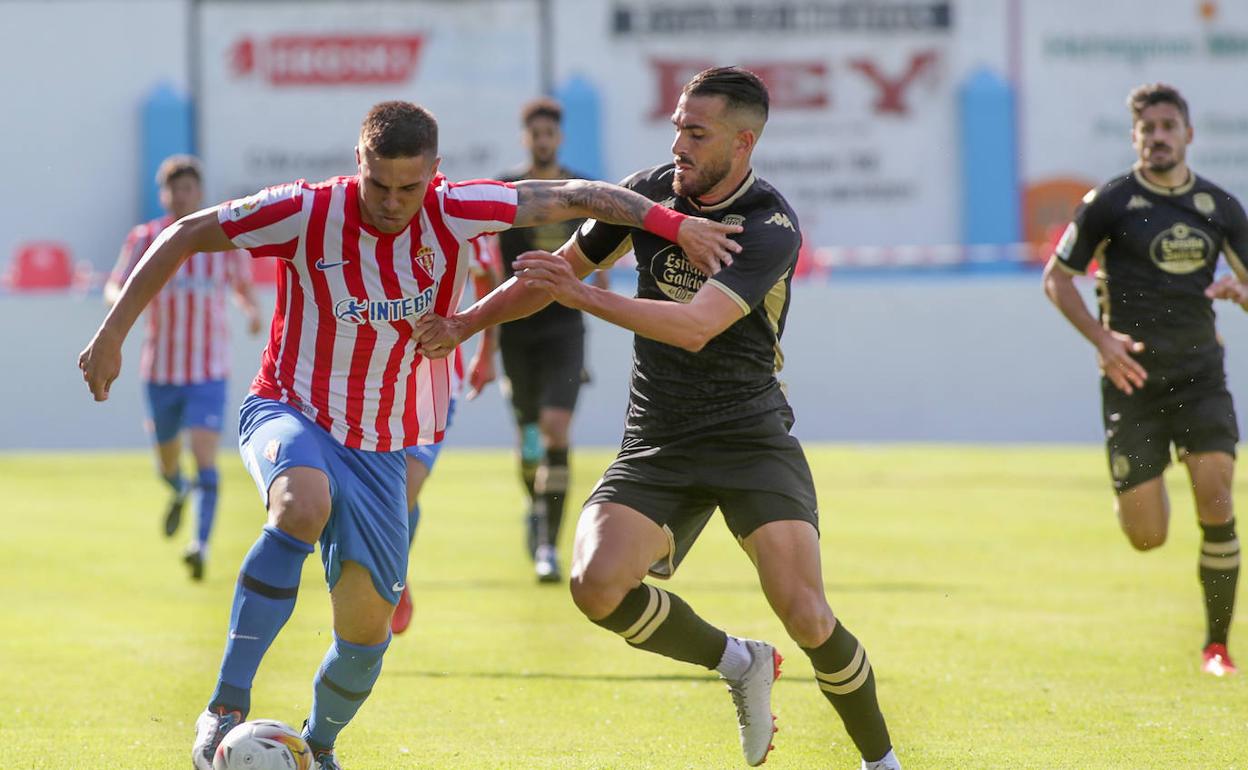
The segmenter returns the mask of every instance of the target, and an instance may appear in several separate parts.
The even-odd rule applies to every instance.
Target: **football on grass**
[[[284,723],[273,720],[260,719],[243,723],[229,732],[218,747],[213,762],[213,770],[310,770],[312,763],[312,752],[300,733]]]

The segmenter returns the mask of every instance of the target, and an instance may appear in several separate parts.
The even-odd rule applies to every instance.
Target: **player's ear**
[[[362,161],[360,147],[358,141],[354,148],[355,158],[358,166],[362,166]]]

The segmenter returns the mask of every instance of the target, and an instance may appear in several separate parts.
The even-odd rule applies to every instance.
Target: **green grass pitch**
[[[825,577],[832,606],[868,647],[897,749],[907,768],[1248,768],[1248,675],[1216,681],[1197,670],[1204,623],[1196,569],[1198,534],[1182,473],[1171,471],[1173,519],[1170,543],[1158,551],[1137,555],[1117,530],[1101,452],[1096,448],[849,447],[809,447],[821,499]],[[519,486],[509,453],[459,450],[451,442],[429,484],[410,574],[417,609],[413,628],[393,642],[374,695],[338,744],[346,768],[742,768],[730,698],[712,674],[635,650],[578,616],[564,587],[536,586],[522,544]],[[214,684],[237,567],[264,518],[254,490],[234,455],[224,452],[222,506],[206,582],[190,584],[179,558],[187,525],[173,542],[159,534],[164,494],[145,453],[0,456],[0,684],[0,768],[185,768],[195,719]],[[707,618],[736,634],[772,640],[788,659],[773,698],[781,729],[768,768],[858,768],[855,751],[811,679],[810,665],[766,607],[749,564],[722,524],[712,524],[670,585]],[[318,560],[307,561],[298,608],[259,671],[252,714],[299,724],[309,708],[311,678],[329,641],[329,607]],[[581,501],[611,453],[574,452],[574,500]],[[1230,648],[1248,663],[1248,632],[1241,614]]]

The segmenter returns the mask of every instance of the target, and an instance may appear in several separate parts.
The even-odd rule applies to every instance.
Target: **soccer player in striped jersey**
[[[707,276],[679,248],[634,227],[589,221],[555,254],[532,250],[515,261],[516,278],[454,318],[424,317],[418,323],[422,350],[449,351],[458,339],[490,325],[530,313],[553,299],[635,332],[630,399],[621,451],[588,498],[576,528],[571,575],[572,600],[590,621],[617,634],[633,647],[717,671],[726,681],[737,709],[740,742],[747,764],[765,762],[775,730],[769,699],[782,659],[772,644],[733,636],[703,620],[680,596],[646,581],[646,577],[670,578],[717,508],[756,569],[764,594],[790,635],[813,664],[815,680],[858,749],[864,770],[900,770],[877,698],[874,670],[863,646],[829,607],[822,578],[816,493],[801,445],[789,432],[795,418],[776,374],[784,361],[780,345],[791,297],[790,284],[801,240],[795,214],[777,190],[754,174],[750,159],[768,116],[769,96],[760,78],[744,69],[729,67],[704,70],[685,85],[674,113],[673,162],[635,173],[623,185],[676,210],[743,225],[731,264]],[[631,247],[637,258],[638,296],[627,298],[581,282],[585,274],[608,265]]]
[[[140,367],[148,408],[148,427],[154,438],[159,473],[172,492],[164,518],[164,534],[171,538],[179,527],[185,500],[194,491],[198,524],[183,557],[193,580],[202,580],[217,503],[219,486],[216,458],[224,413],[229,357],[226,295],[232,291],[252,335],[260,333],[261,322],[250,279],[249,261],[240,250],[195,253],[187,259],[146,311],[146,332]],[[187,154],[167,157],[159,166],[156,179],[165,216],[134,227],[128,234],[115,267],[104,288],[105,302],[111,307],[148,246],[174,221],[199,209],[202,204],[202,172],[199,160]],[[185,430],[196,468],[196,479],[188,484],[181,471],[182,434]]]
[[[413,324],[427,313],[450,314],[456,307],[468,273],[467,242],[481,234],[584,216],[637,227],[677,242],[708,272],[739,248],[728,236],[740,228],[673,212],[636,193],[605,183],[578,180],[452,183],[439,173],[437,123],[427,110],[406,101],[375,104],[364,119],[357,145],[358,173],[314,185],[299,180],[187,216],[165,229],[143,258],[109,314],[78,360],[94,399],[105,400],[121,366],[121,344],[137,317],[190,253],[240,247],[282,262],[271,334],[249,396],[240,409],[240,451],[269,512],[268,523],[241,565],[217,687],[197,723],[192,755],[196,768],[208,770],[223,735],[248,716],[252,681],[263,656],[293,610],[304,560],[319,539],[333,611],[333,640],[314,681],[314,698],[305,731],[320,770],[340,768],[334,754],[335,739],[370,694],[391,637],[390,617],[405,586],[408,550],[405,447],[442,440],[451,396],[450,348],[431,359],[417,351]]]

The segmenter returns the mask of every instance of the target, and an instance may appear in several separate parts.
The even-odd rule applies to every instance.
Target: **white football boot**
[[[751,654],[751,664],[739,679],[724,678],[736,707],[741,745],[748,766],[762,765],[772,747],[772,738],[777,730],[771,708],[771,691],[775,680],[779,678],[782,656],[768,643],[755,640],[742,640]]]

